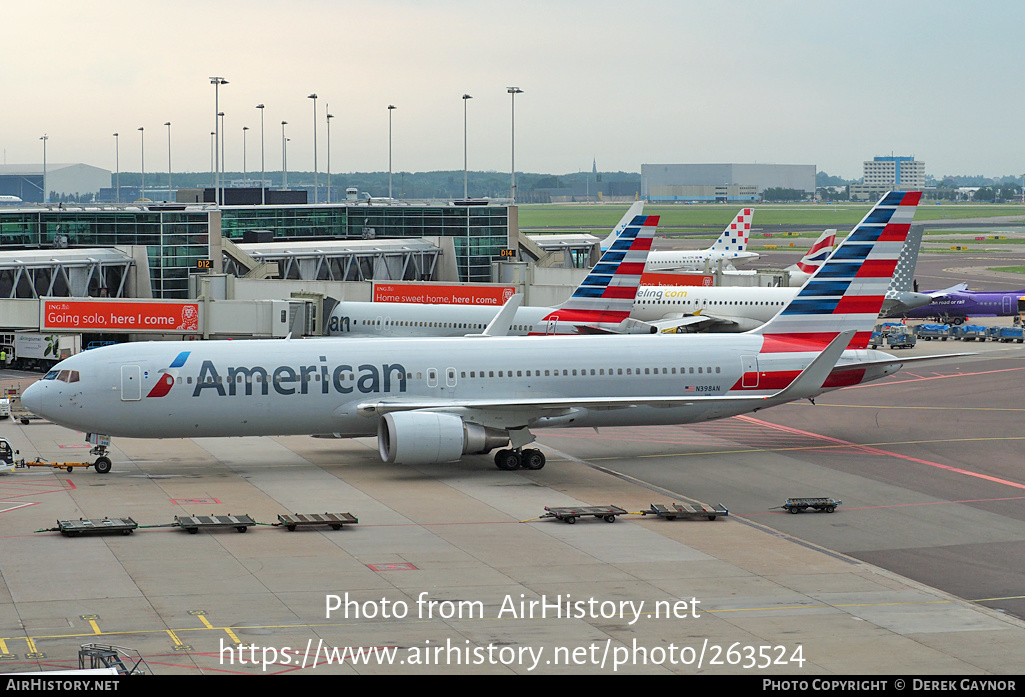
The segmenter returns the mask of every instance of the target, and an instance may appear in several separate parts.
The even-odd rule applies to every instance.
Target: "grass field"
[[[627,210],[629,204],[520,204],[519,209],[519,224],[521,229],[531,231],[554,229],[592,228],[595,234],[610,230]],[[844,203],[840,204],[759,204],[754,206],[754,226],[787,225],[816,225],[849,229],[859,222],[874,204],[860,204]],[[660,215],[660,228],[686,228],[698,226],[713,225],[725,227],[734,217],[741,206],[730,204],[700,204],[696,205],[645,205],[645,214]],[[921,222],[1006,216],[1025,216],[1025,205],[949,204],[919,206],[914,220]]]

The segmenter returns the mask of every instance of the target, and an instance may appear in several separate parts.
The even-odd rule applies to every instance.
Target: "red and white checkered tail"
[[[746,208],[740,210],[731,224],[727,226],[723,233],[710,248],[710,250],[722,253],[726,256],[732,256],[737,253],[745,252],[749,241],[754,209]]]
[[[888,192],[874,207],[809,280],[791,302],[767,324],[753,332],[764,336],[762,352],[820,350],[841,332],[853,329],[856,333],[848,348],[865,348],[877,319],[889,284],[908,233],[921,192]]]

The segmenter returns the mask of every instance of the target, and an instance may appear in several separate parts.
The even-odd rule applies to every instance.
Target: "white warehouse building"
[[[641,181],[641,195],[645,200],[653,202],[703,202],[742,203],[758,201],[762,191],[769,188],[782,188],[802,190],[812,197],[816,189],[816,165],[745,164],[724,163],[720,164],[642,164]]]
[[[54,192],[59,195],[79,195],[99,192],[101,188],[109,188],[111,184],[111,171],[81,163],[66,164],[58,163],[47,163],[45,174],[47,193]],[[0,165],[0,195],[15,196],[27,203],[44,203],[43,186],[44,168],[41,164],[12,164]]]

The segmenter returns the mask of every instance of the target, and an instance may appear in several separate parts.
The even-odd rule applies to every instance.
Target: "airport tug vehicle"
[[[99,474],[108,473],[111,468],[111,460],[103,454],[93,462],[53,462],[38,458],[32,461],[27,461],[23,458],[17,461],[13,458],[21,452],[14,450],[6,438],[0,437],[0,473],[7,473],[17,469],[33,467],[47,467],[55,469],[67,470],[69,472],[76,468],[86,468],[93,467]]]

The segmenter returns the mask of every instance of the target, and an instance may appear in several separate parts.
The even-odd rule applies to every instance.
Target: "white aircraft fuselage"
[[[698,271],[704,270],[706,265],[715,265],[721,262],[725,263],[740,262],[758,258],[760,254],[752,252],[719,252],[711,250],[689,251],[674,251],[664,250],[649,252],[645,267],[646,271],[653,272],[683,269]]]
[[[629,336],[605,337],[521,337],[390,339],[331,339],[136,343],[99,348],[73,356],[58,365],[77,381],[58,378],[38,381],[24,396],[25,406],[35,413],[51,414],[67,427],[114,436],[149,438],[269,435],[339,435],[345,437],[377,435],[380,415],[394,409],[380,405],[429,402],[432,410],[467,416],[487,427],[496,408],[501,427],[590,426],[692,423],[753,410],[748,399],[718,400],[722,397],[765,398],[784,387],[819,354],[815,351],[760,354],[761,335],[691,335],[684,346],[678,337]],[[846,350],[821,391],[878,378],[895,371],[900,365],[841,371],[844,362],[894,359],[886,353],[868,350]]]
[[[741,332],[753,329],[764,324],[777,314],[799,293],[800,287],[735,287],[721,286],[713,287],[691,286],[644,286],[638,290],[631,313],[632,319],[648,322],[655,322],[669,317],[705,313],[736,322],[731,331]]]

